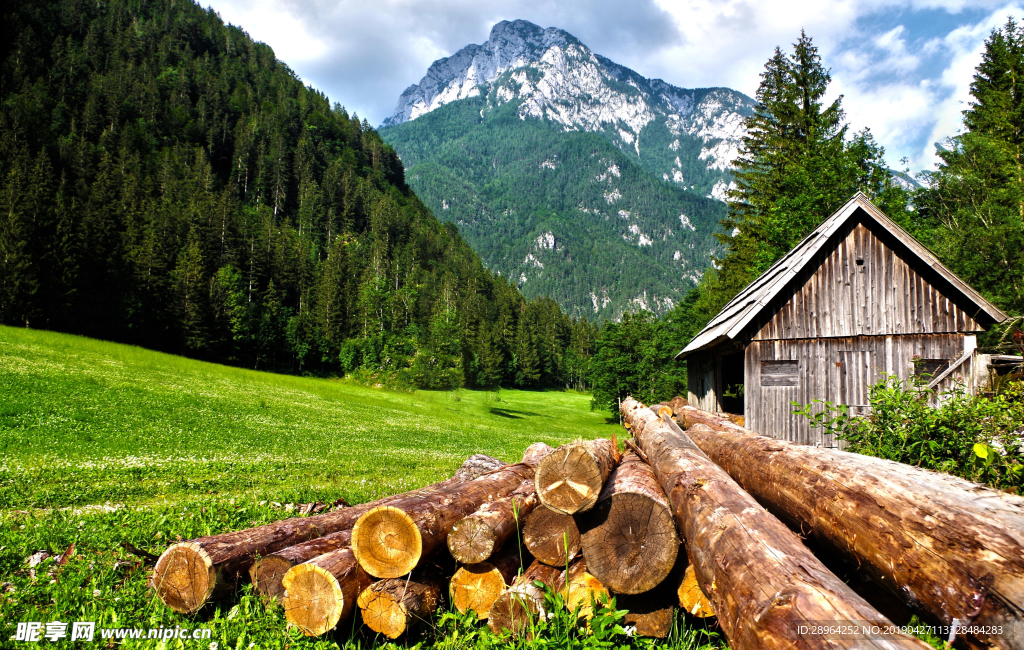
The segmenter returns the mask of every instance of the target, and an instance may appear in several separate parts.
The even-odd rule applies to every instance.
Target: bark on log
[[[607,478],[616,464],[617,451],[609,439],[588,440],[563,445],[542,459],[537,468],[536,477],[536,490],[543,504],[554,511],[569,515],[588,510],[594,505]]]
[[[394,501],[388,505],[374,508],[362,515],[354,524],[352,536],[352,548],[359,563],[370,575],[381,579],[394,578],[407,574],[418,564],[420,558],[444,544],[453,525],[485,504],[508,495],[525,480],[532,479],[536,468],[534,461],[539,454],[531,447],[523,457],[528,461],[507,466],[438,493],[425,496],[414,496]]]
[[[284,593],[283,578],[291,568],[318,556],[351,546],[351,530],[343,530],[287,548],[257,560],[250,568],[250,577],[255,587],[265,601],[282,600]]]
[[[180,613],[195,613],[207,600],[233,592],[240,578],[248,572],[255,559],[295,545],[339,531],[351,529],[359,516],[375,507],[406,496],[409,492],[357,506],[310,517],[295,517],[250,529],[198,538],[172,545],[161,555],[154,569],[152,581],[158,595],[165,604]],[[503,466],[501,461],[482,455],[475,455],[466,460],[452,478],[413,492],[434,491],[449,488]]]
[[[970,622],[973,630],[1002,626],[1002,635],[976,634],[965,638],[969,645],[1024,648],[1024,498],[984,487],[956,477],[869,456],[799,445],[762,436],[689,406],[683,412],[686,422],[708,424],[713,428],[691,427],[690,437],[741,486],[779,516],[857,561],[876,582],[948,625],[955,618]]]
[[[523,541],[533,557],[545,564],[563,568],[569,564],[581,550],[581,537],[574,516],[559,513],[540,504],[527,518],[523,533]]]
[[[582,550],[590,572],[612,591],[619,594],[637,594],[649,591],[661,583],[673,569],[680,545],[670,505],[651,467],[631,451],[623,455],[622,461],[611,475],[594,508],[582,516]]]
[[[502,594],[491,607],[488,625],[493,633],[498,634],[503,630],[509,631],[513,637],[532,637],[532,629],[538,615],[545,614],[543,590],[534,585],[534,581],[540,581],[553,590],[557,590],[563,571],[535,560],[524,573],[514,580],[513,585]]]
[[[464,566],[459,568],[450,581],[450,596],[453,604],[460,613],[472,610],[476,612],[479,620],[487,619],[492,606],[497,599],[512,583],[521,568],[524,554],[529,559],[529,553],[516,544],[508,544],[500,551],[492,556],[489,561]]]
[[[352,549],[346,546],[289,569],[282,581],[284,592],[282,603],[288,624],[299,629],[308,636],[319,636],[334,628],[340,620],[346,619],[353,613],[359,594],[373,582],[356,562]]]
[[[398,638],[418,621],[426,623],[437,608],[440,600],[442,579],[435,571],[425,571],[408,580],[395,578],[378,581],[367,588],[359,595],[357,602],[361,612],[363,622],[371,629],[391,639]]]
[[[692,616],[703,618],[714,616],[714,609],[706,595],[701,588],[697,579],[694,568],[691,564],[686,570],[677,592],[680,607]]]
[[[574,562],[562,579],[560,589],[566,608],[572,613],[579,608],[579,616],[589,621],[594,615],[594,606],[601,607],[604,600],[611,598],[608,589],[589,570],[585,559],[581,557]]]
[[[502,548],[508,540],[520,530],[529,515],[539,503],[533,479],[529,479],[523,482],[515,491],[503,498],[484,504],[474,513],[456,523],[452,528],[447,539],[448,547],[453,557],[461,563],[472,564],[485,561],[498,549]]]
[[[762,507],[704,454],[692,450],[693,443],[635,400],[629,398],[621,404],[622,416],[633,424],[632,431],[669,498],[701,586],[708,594],[731,646],[743,650],[747,648],[847,648],[850,642],[831,635],[813,634],[815,624],[856,622],[877,625],[885,632],[893,625],[833,574],[807,550],[796,535]],[[908,635],[882,633],[857,639],[857,648],[928,648],[922,641]]]

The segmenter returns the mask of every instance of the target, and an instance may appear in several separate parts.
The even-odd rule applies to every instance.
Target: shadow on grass
[[[541,417],[552,417],[539,413],[527,411],[522,411],[492,407],[489,410],[490,413],[498,416],[513,419],[523,419],[524,416]]]

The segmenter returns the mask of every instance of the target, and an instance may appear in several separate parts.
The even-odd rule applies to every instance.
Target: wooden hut
[[[744,414],[746,427],[779,439],[831,447],[837,443],[811,427],[806,417],[794,415],[792,403],[807,404],[816,398],[847,405],[852,414],[867,413],[869,388],[887,373],[906,379],[912,374],[928,373],[930,385],[942,391],[960,380],[973,389],[979,364],[975,359],[976,333],[1007,318],[1003,313],[942,265],[931,252],[886,216],[860,192],[737,296],[677,355],[687,360],[689,403],[708,411]]]

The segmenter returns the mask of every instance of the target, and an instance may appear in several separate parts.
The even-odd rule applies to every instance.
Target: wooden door
[[[868,351],[839,351],[838,369],[840,394],[839,401],[847,406],[850,415],[865,415],[870,411],[869,400],[869,394],[870,386],[875,383],[873,358],[873,354]]]

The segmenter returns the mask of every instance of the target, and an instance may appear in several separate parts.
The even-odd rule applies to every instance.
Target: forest
[[[117,0],[107,3],[32,0],[4,6],[0,140],[3,213],[0,217],[0,323],[75,333],[236,365],[289,372],[362,373],[371,381],[430,388],[581,385],[581,365],[597,333],[593,326],[567,318],[550,298],[526,301],[514,286],[485,268],[453,226],[439,223],[406,184],[402,162],[367,123],[301,82],[270,48],[192,2]]]

